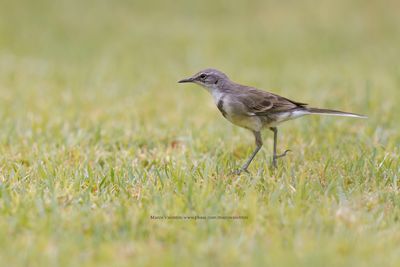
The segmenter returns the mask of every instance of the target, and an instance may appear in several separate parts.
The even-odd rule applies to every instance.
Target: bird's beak
[[[187,83],[195,81],[193,80],[195,79],[191,77],[189,78],[183,79],[178,81],[178,83]]]

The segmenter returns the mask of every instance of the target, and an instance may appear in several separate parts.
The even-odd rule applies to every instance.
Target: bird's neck
[[[224,93],[223,87],[222,87],[219,85],[212,85],[210,86],[204,87],[212,96],[216,106],[222,97]]]
[[[203,86],[206,90],[212,94],[219,93],[221,93],[227,90],[228,87],[229,89],[229,86],[226,86],[230,84],[233,82],[226,80],[220,80],[217,84],[207,85],[208,86]]]
[[[220,91],[221,91],[221,90],[218,85],[210,85],[208,86],[204,86],[204,87],[209,93],[213,94],[213,92]]]

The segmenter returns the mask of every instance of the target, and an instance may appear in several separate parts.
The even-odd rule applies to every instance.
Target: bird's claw
[[[285,150],[284,153],[283,153],[279,155],[275,155],[273,156],[272,165],[273,168],[277,168],[277,159],[280,158],[285,157],[289,151],[290,152],[292,151],[289,149],[287,150]]]
[[[239,175],[244,172],[248,173],[250,172],[246,169],[248,168],[241,168],[235,171],[233,171],[233,174],[238,175]]]
[[[279,155],[276,155],[275,159],[276,157],[276,159],[286,156],[286,154],[289,152],[293,152],[289,149],[288,149],[286,150],[285,151],[285,152]]]

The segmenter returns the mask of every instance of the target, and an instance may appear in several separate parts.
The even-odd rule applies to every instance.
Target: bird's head
[[[230,79],[222,72],[218,70],[214,69],[208,68],[197,73],[191,77],[178,81],[178,83],[195,83],[204,87],[208,89],[213,89],[224,83]]]

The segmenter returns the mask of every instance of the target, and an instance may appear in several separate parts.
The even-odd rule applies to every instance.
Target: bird
[[[252,161],[263,145],[261,131],[264,129],[270,129],[273,133],[273,144],[272,167],[277,169],[277,159],[284,157],[291,150],[286,150],[281,154],[277,154],[277,146],[278,130],[277,126],[286,121],[313,114],[322,115],[329,115],[359,118],[367,118],[367,116],[359,114],[330,109],[309,107],[308,104],[291,100],[276,94],[252,87],[239,84],[231,80],[225,73],[213,68],[208,68],[202,70],[190,77],[178,81],[178,83],[193,83],[201,86],[207,90],[212,96],[215,104],[223,117],[235,125],[249,130],[253,133],[256,147],[249,157],[240,169],[236,171],[239,174],[243,172],[248,172],[248,168]]]

